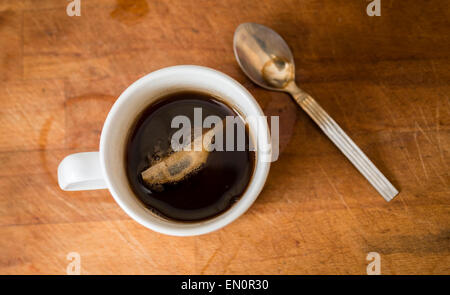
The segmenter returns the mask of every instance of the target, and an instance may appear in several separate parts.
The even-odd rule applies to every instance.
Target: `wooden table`
[[[0,0],[0,166],[0,274],[66,274],[68,252],[81,254],[81,274],[366,274],[367,254],[374,251],[381,255],[381,274],[450,274],[450,60],[449,1],[381,0],[381,16],[369,17],[366,13],[367,0],[196,1],[192,0],[167,1],[81,0],[81,16],[70,17],[65,13],[68,1],[52,0],[33,1]],[[252,93],[267,115],[280,115],[280,159],[273,164],[265,189],[248,212],[226,228],[203,236],[183,238],[161,235],[145,228],[130,219],[118,206],[107,191],[62,192],[57,185],[56,170],[59,162],[70,153],[97,150],[103,121],[117,96],[136,79],[159,68],[180,64],[195,64],[215,68],[238,80]],[[312,94],[401,192],[391,203],[385,202],[302,110],[285,94],[262,90],[250,82],[239,69],[232,51],[233,31],[242,22],[256,22],[272,27],[284,37],[294,52],[297,80],[308,93]]]

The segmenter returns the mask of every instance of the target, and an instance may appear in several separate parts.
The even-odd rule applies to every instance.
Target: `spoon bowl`
[[[262,87],[271,90],[280,91],[284,91],[287,84],[295,79],[295,68],[293,55],[286,42],[281,36],[271,29],[262,25],[253,23],[243,23],[237,27],[234,36],[234,52],[237,60],[241,68],[244,72],[253,82]]]

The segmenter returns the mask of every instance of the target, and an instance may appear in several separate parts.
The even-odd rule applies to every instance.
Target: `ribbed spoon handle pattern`
[[[392,200],[398,193],[398,191],[370,160],[342,129],[325,111],[311,96],[300,90],[296,93],[292,94],[296,101],[306,112],[349,160],[383,197],[387,201]]]

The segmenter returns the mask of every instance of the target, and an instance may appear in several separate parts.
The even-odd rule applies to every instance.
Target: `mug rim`
[[[256,150],[256,161],[253,173],[246,190],[236,203],[230,208],[221,213],[217,216],[203,221],[193,222],[191,227],[185,227],[167,226],[154,222],[143,216],[136,213],[123,199],[131,196],[122,196],[115,190],[115,184],[110,181],[110,171],[106,168],[105,153],[105,148],[108,143],[108,136],[112,131],[110,127],[112,121],[115,117],[120,112],[125,100],[135,91],[148,83],[172,72],[184,72],[187,74],[194,72],[201,72],[212,77],[223,79],[227,80],[234,87],[240,91],[244,98],[248,100],[258,113],[255,115],[265,116],[258,103],[245,87],[229,76],[219,71],[206,67],[194,65],[179,65],[177,66],[166,67],[147,74],[134,82],[124,90],[113,105],[108,114],[101,132],[99,153],[100,155],[100,165],[109,191],[119,206],[133,219],[142,225],[150,229],[160,233],[176,236],[191,236],[205,234],[219,229],[229,224],[238,218],[246,212],[254,202],[259,195],[265,184],[270,168],[270,161],[261,161],[262,156],[260,148]],[[262,131],[258,130],[258,136],[261,131],[270,138],[268,125],[266,120],[263,120]],[[185,224],[182,222],[173,221],[173,225],[180,224]],[[251,194],[247,192],[251,185],[253,189]],[[231,211],[225,218],[218,218]]]

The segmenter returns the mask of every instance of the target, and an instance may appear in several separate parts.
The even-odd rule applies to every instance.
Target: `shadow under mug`
[[[270,167],[270,161],[265,160],[271,151],[263,148],[257,148],[255,165],[253,175],[245,192],[233,206],[218,216],[203,221],[184,223],[165,219],[153,213],[140,202],[131,189],[127,178],[125,166],[125,150],[127,137],[136,119],[145,108],[162,96],[183,90],[195,90],[205,92],[218,97],[237,110],[245,118],[252,116],[264,116],[263,112],[255,99],[243,86],[230,77],[218,71],[205,67],[190,65],[182,65],[160,69],[141,78],[128,87],[119,97],[111,109],[104,124],[101,135],[99,151],[72,154],[63,159],[58,168],[58,180],[60,188],[67,191],[89,190],[98,189],[108,189],[121,208],[132,218],[139,223],[148,228],[161,233],[178,236],[188,236],[204,234],[221,228],[232,222],[244,213],[254,202],[264,186]],[[251,137],[257,136],[258,143],[269,144],[270,140],[269,130],[266,119],[262,124],[252,120],[248,122]]]

